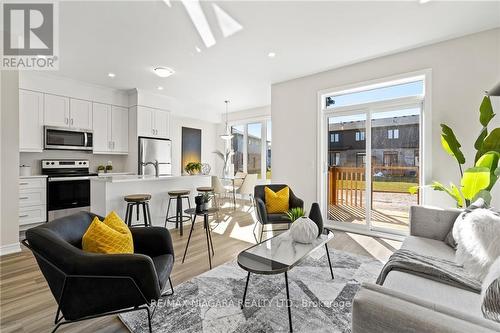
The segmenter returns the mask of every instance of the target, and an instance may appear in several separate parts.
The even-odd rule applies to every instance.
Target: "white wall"
[[[0,255],[20,251],[19,242],[18,206],[19,188],[18,182],[19,166],[19,97],[18,93],[19,77],[17,71],[1,71],[1,103],[0,132],[0,205]]]
[[[395,54],[273,85],[271,107],[272,113],[273,161],[272,159],[273,182],[284,182],[289,184],[298,195],[306,200],[306,208],[314,201],[318,201],[317,194],[317,137],[318,91],[430,68],[432,72],[432,162],[433,170],[431,178],[446,183],[452,181],[459,184],[456,162],[442,151],[440,144],[440,123],[445,123],[454,129],[470,165],[474,153],[473,144],[480,130],[478,109],[482,99],[484,90],[488,89],[500,80],[500,29],[496,29]],[[444,194],[433,192],[428,198],[428,203],[443,206],[449,206],[453,204]],[[489,128],[500,126],[500,102],[495,101],[497,115]],[[495,206],[500,208],[500,184],[493,192]]]
[[[212,152],[216,149],[216,135],[217,125],[213,123],[191,118],[183,117],[176,115],[171,115],[171,126],[170,126],[172,146],[172,171],[173,175],[179,175],[184,172],[181,168],[182,135],[182,127],[187,127],[201,129],[202,133],[202,140],[201,163],[207,163],[211,166],[213,174],[216,171],[215,156]]]

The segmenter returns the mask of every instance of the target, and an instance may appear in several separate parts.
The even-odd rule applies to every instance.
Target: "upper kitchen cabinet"
[[[129,115],[128,108],[115,106],[111,106],[111,133],[112,151],[116,153],[128,153],[129,131]]]
[[[128,135],[129,131],[128,124],[128,110],[127,108],[98,103],[93,103],[93,152],[96,154],[128,154]]]
[[[70,119],[69,98],[67,97],[60,96],[48,94],[44,94],[44,124],[49,126],[68,127],[70,126]]]
[[[92,129],[92,103],[84,100],[70,98],[70,107],[69,112],[70,116],[69,123],[70,127],[74,128],[83,129]]]
[[[43,123],[44,125],[43,116],[43,94],[38,92],[31,91],[20,89],[19,92],[19,109],[20,139],[19,143],[21,152],[41,152],[43,149]]]
[[[141,106],[137,106],[137,132],[138,136],[154,137],[161,138],[169,138],[170,135],[169,130],[169,121],[170,115],[169,111],[161,110]]]

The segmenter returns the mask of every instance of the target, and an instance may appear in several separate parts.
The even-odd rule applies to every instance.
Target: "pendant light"
[[[230,133],[228,125],[228,108],[229,100],[225,100],[226,113],[225,126],[225,133],[221,135],[220,134],[221,139],[226,140],[228,140],[227,141],[232,139],[233,135]]]

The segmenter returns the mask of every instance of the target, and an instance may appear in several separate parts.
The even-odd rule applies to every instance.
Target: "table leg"
[[[193,230],[195,222],[196,216],[193,216],[192,219],[192,223],[190,231],[187,242],[185,250],[182,261],[183,264],[187,253],[187,252],[190,240]]]
[[[235,187],[235,181],[233,178],[232,182],[233,192],[233,207],[236,211],[236,200],[235,196],[236,192]]]
[[[331,274],[332,279],[334,279],[333,269],[332,268],[329,252],[327,243],[325,243],[325,247],[327,255],[329,266]]]
[[[209,234],[210,244],[212,252],[212,256],[216,255],[215,254],[213,246],[213,242],[212,238],[210,225],[207,225],[207,229]]]
[[[250,274],[250,273],[249,271],[247,275],[246,283],[243,296],[241,307],[242,310],[244,307],[246,296],[249,280]]]
[[[206,237],[207,245],[207,251],[209,262],[209,266],[211,270],[212,268],[211,264],[211,260],[210,245],[209,234],[208,227],[209,229],[208,222],[208,215],[206,214],[204,214],[204,221]]]
[[[292,323],[291,308],[291,304],[290,300],[289,291],[288,281],[287,272],[285,272],[285,283],[286,287],[287,305],[289,321],[289,328],[290,332],[293,332]]]

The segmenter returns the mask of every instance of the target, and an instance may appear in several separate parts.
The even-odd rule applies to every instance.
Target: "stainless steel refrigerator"
[[[168,139],[157,139],[145,137],[139,137],[138,141],[139,147],[138,172],[141,175],[155,175],[155,167],[151,165],[144,166],[142,163],[153,162],[158,161],[159,165],[159,176],[172,175],[171,152],[171,141]]]

